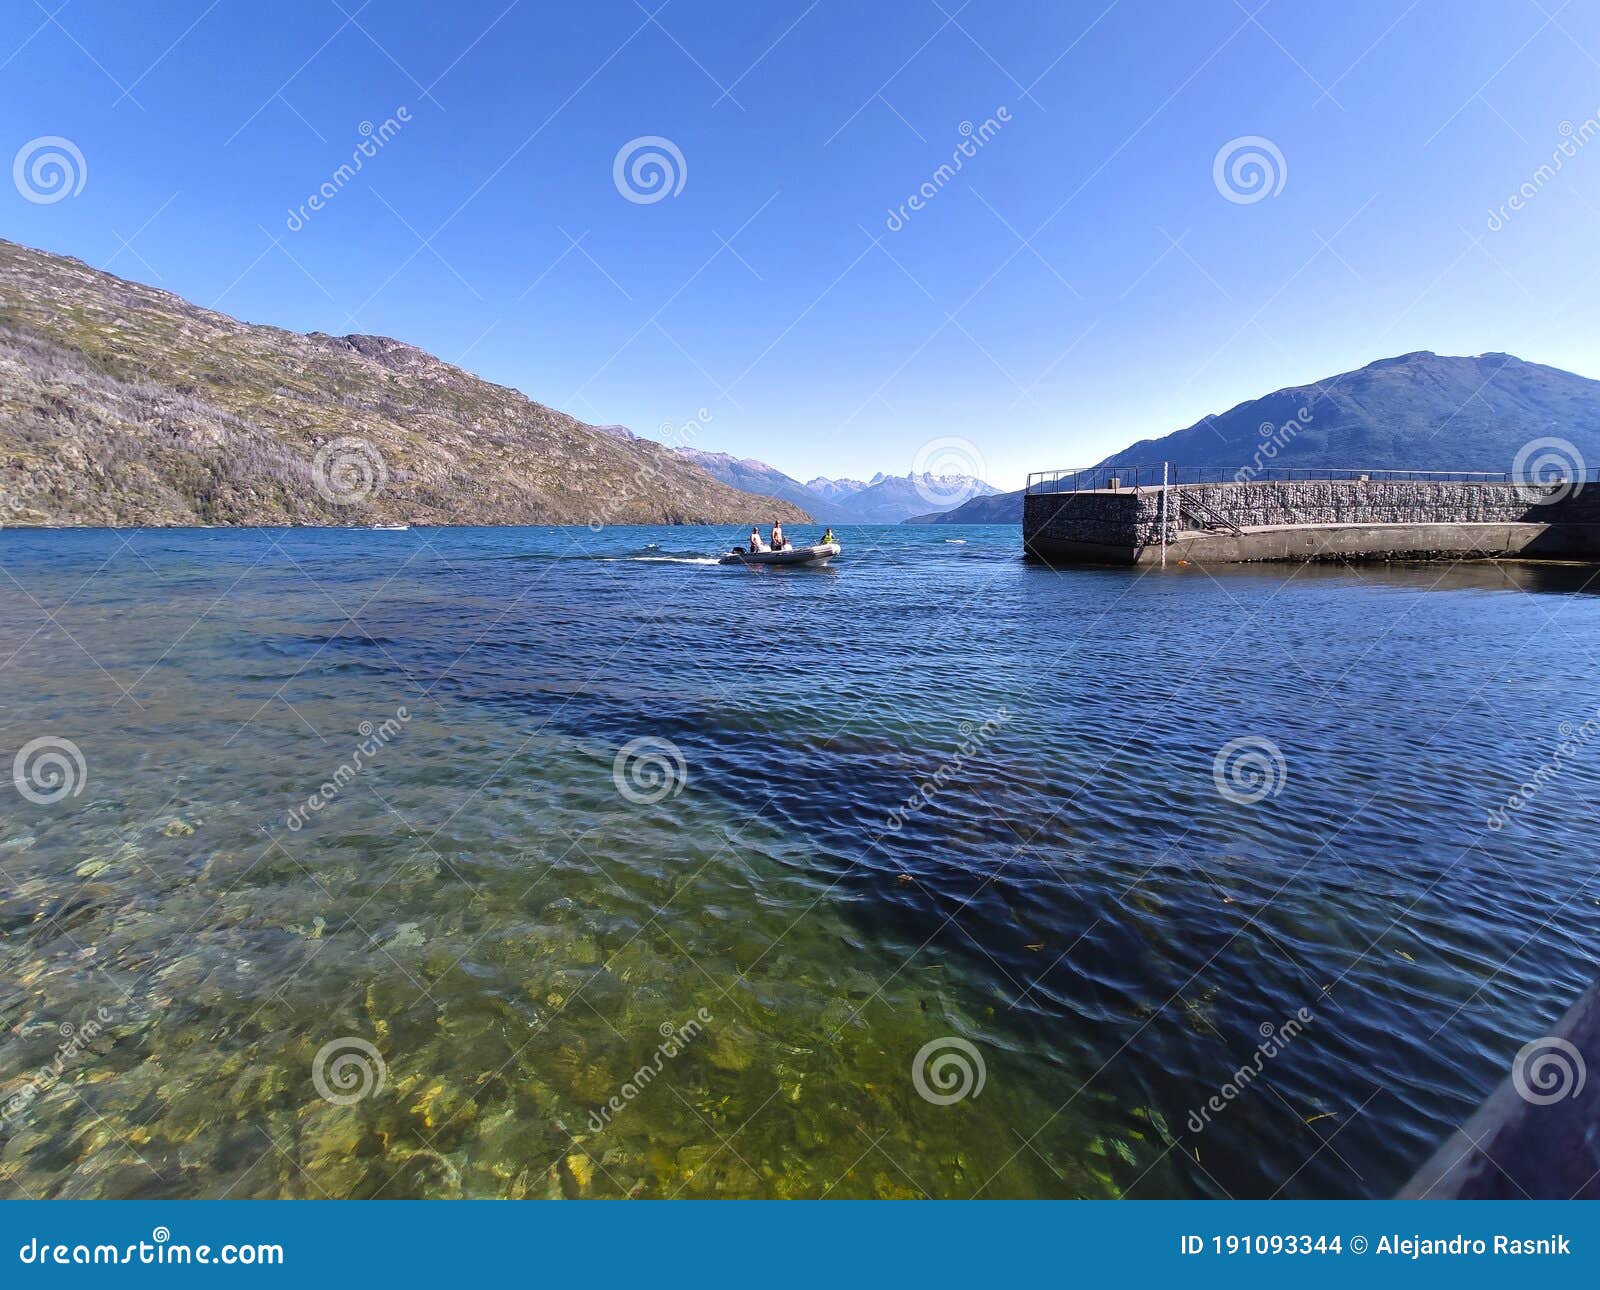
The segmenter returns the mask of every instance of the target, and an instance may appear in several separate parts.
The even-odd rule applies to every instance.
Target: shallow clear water
[[[0,1194],[36,1196],[738,1195],[743,1196],[1381,1196],[1393,1191],[1595,975],[1600,913],[1593,846],[1600,748],[1580,747],[1498,831],[1486,820],[1595,710],[1600,608],[1583,569],[1052,571],[1019,563],[1014,528],[846,530],[839,565],[822,571],[720,569],[705,558],[741,535],[708,529],[0,532],[0,749],[6,765],[33,740],[68,740],[66,795],[54,802],[40,748],[0,803]],[[1218,793],[1213,759],[1235,739],[1269,740],[1283,758],[1276,794],[1248,803]],[[1242,1064],[1262,1071],[1222,1094]]]

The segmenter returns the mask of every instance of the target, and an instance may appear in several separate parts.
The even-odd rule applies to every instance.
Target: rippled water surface
[[[0,749],[6,765],[33,743],[21,784],[0,788],[0,1194],[24,1196],[1381,1196],[1393,1191],[1595,975],[1600,913],[1593,843],[1600,755],[1581,735],[1599,700],[1600,604],[1575,568],[1052,571],[1019,563],[1014,528],[847,530],[838,566],[813,571],[720,569],[705,558],[739,536],[710,529],[0,532]],[[1498,830],[1487,820],[1561,745],[1566,722],[1579,747]],[[1242,778],[1218,792],[1217,751],[1241,738]]]

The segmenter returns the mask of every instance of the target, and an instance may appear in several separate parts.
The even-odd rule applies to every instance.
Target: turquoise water
[[[1599,760],[1580,729],[1593,714],[1600,607],[1581,569],[1046,570],[1019,562],[1014,528],[844,530],[845,556],[828,570],[725,570],[708,559],[742,535],[708,529],[0,532],[0,753],[21,781],[0,792],[0,1194],[16,1196],[1383,1196],[1396,1188],[1594,976],[1600,921],[1592,843]],[[1577,730],[1579,746],[1498,829],[1488,819]],[[1234,780],[1213,778],[1218,750],[1242,738]]]

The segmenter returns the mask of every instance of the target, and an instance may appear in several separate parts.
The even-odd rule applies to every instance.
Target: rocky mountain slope
[[[711,453],[683,446],[678,451],[714,478],[742,491],[782,499],[806,511],[818,522],[829,523],[838,521],[828,498],[819,495],[794,479],[773,467],[755,459],[742,459],[726,453]]]
[[[742,523],[807,519],[802,507],[737,491],[663,445],[603,432],[397,340],[373,336],[304,335],[242,322],[70,259],[0,241],[0,524],[103,525],[366,524],[401,521],[442,524]]]
[[[1600,382],[1497,352],[1468,358],[1443,356],[1424,351],[1381,360],[1313,384],[1286,388],[1209,417],[1161,438],[1140,441],[1099,464],[1140,465],[1167,461],[1179,465],[1422,470],[1509,471],[1520,449],[1536,438],[1553,437],[1568,441],[1576,451],[1575,466],[1600,467]],[[950,511],[916,517],[914,523],[1021,523],[1021,491],[975,500]]]

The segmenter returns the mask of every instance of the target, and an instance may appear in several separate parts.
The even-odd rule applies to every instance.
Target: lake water
[[[20,782],[0,787],[0,1194],[16,1196],[1383,1196],[1395,1190],[1595,976],[1600,910],[1593,845],[1600,757],[1581,727],[1596,712],[1600,609],[1584,570],[1527,567],[1054,571],[1021,563],[1015,528],[844,529],[845,556],[825,571],[721,569],[706,558],[742,535],[714,529],[0,532],[0,754]],[[1488,820],[1573,731],[1578,747],[1520,808]]]

